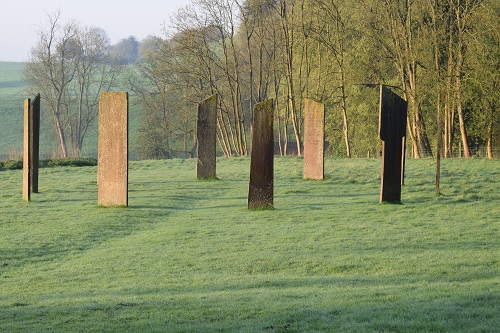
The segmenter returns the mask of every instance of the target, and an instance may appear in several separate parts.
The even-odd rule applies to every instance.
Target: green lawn
[[[278,157],[275,161],[275,211],[250,211],[246,209],[249,167],[249,158],[218,159],[218,180],[200,181],[195,179],[196,160],[143,161],[130,163],[129,208],[102,208],[97,206],[96,167],[63,167],[40,169],[40,194],[34,194],[30,203],[21,202],[22,171],[0,171],[0,332],[500,332],[500,176],[500,160],[456,159],[443,161],[442,196],[434,195],[434,160],[408,160],[401,205],[378,204],[381,159],[327,159],[325,181],[302,181],[302,159]]]

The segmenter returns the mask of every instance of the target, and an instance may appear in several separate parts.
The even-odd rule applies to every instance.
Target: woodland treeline
[[[368,150],[376,154],[381,148],[377,137],[379,84],[390,84],[409,102],[408,125],[408,152],[415,157],[431,156],[436,153],[439,112],[442,131],[442,155],[448,157],[460,154],[468,158],[476,148],[483,148],[490,158],[500,137],[499,124],[500,14],[499,3],[494,0],[372,0],[361,1],[343,0],[193,0],[191,5],[178,12],[172,21],[168,36],[136,66],[141,75],[132,87],[141,97],[146,113],[138,143],[145,158],[160,158],[170,156],[175,138],[191,138],[194,129],[196,102],[214,93],[220,96],[217,139],[225,156],[248,154],[253,105],[273,97],[276,107],[276,133],[280,154],[285,155],[291,152],[291,145],[300,156],[303,127],[302,105],[304,98],[312,98],[327,104],[326,139],[333,154],[343,156],[366,156]],[[183,143],[186,151],[194,145],[189,139]]]
[[[281,155],[302,154],[303,122],[302,106],[304,98],[310,98],[326,103],[326,139],[331,154],[338,156],[356,156],[377,155],[381,148],[378,132],[379,84],[386,84],[408,101],[407,154],[416,157],[435,156],[440,137],[440,155],[445,157],[462,156],[469,157],[479,152],[491,158],[498,149],[500,141],[500,116],[498,112],[500,89],[500,3],[495,0],[192,0],[190,5],[180,10],[168,21],[163,38],[151,38],[141,57],[119,75],[143,111],[142,122],[133,149],[139,158],[168,158],[174,156],[195,154],[196,104],[214,93],[219,94],[218,128],[217,137],[222,154],[229,156],[243,156],[249,154],[253,106],[257,103],[271,98],[275,100],[276,148]]]

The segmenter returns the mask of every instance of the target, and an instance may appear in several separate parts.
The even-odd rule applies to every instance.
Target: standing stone
[[[128,92],[106,92],[101,94],[99,105],[98,128],[98,204],[101,206],[128,206]]]
[[[31,117],[30,118],[31,123],[30,126],[30,157],[31,161],[30,170],[30,189],[31,193],[38,193],[39,164],[39,148],[40,126],[40,94],[38,94],[33,101],[30,106]]]
[[[388,202],[397,203],[401,202],[402,149],[403,145],[403,139],[406,135],[407,111],[407,102],[385,86],[381,85],[380,92],[379,131],[379,137],[383,142],[382,155],[382,172],[381,183],[380,202]]]
[[[215,94],[199,103],[198,107],[197,122],[197,178],[199,179],[216,178],[216,132],[217,120],[216,116],[218,101],[217,95]]]
[[[24,140],[23,149],[23,178],[22,199],[25,201],[30,201],[31,179],[30,180],[31,158],[31,153],[30,155],[31,147],[30,140],[31,124],[32,126],[30,107],[31,104],[30,99],[25,99],[24,104],[24,123],[23,142]]]
[[[324,129],[325,111],[324,104],[309,99],[305,99],[304,120],[304,168],[303,175],[304,179],[324,180]]]
[[[265,207],[273,207],[273,190],[274,146],[274,127],[273,123],[274,117],[274,113],[273,100],[271,99],[255,105],[254,110],[253,130],[249,185],[248,204],[249,209]]]

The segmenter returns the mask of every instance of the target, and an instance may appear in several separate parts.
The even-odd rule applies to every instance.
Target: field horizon
[[[500,325],[500,247],[499,240],[500,160],[472,159],[443,159],[442,195],[435,196],[433,182],[435,161],[430,159],[408,160],[401,205],[378,204],[381,159],[326,159],[325,181],[302,180],[302,158],[275,158],[275,210],[253,211],[247,209],[249,158],[217,158],[217,180],[195,180],[196,159],[130,162],[129,208],[102,208],[97,206],[96,167],[61,167],[40,169],[40,193],[32,195],[32,202],[26,203],[21,200],[22,171],[8,170],[0,172],[0,223],[3,231],[0,237],[0,327],[2,332],[346,332],[497,332]]]

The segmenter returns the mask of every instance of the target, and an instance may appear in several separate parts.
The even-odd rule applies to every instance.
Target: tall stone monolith
[[[32,115],[30,111],[31,103],[31,99],[25,99],[24,103],[23,124],[24,122],[23,141],[23,175],[22,198],[25,201],[30,201],[31,187],[31,183],[30,172],[32,163],[31,162],[31,152],[30,136],[32,123],[31,119]]]
[[[198,107],[197,120],[197,179],[205,179],[216,178],[216,142],[217,120],[217,112],[218,98],[216,94],[199,103]]]
[[[253,131],[250,170],[250,175],[248,201],[248,209],[273,207],[274,155],[274,127],[273,123],[274,117],[274,112],[273,99],[256,104],[254,108]]]
[[[303,175],[304,179],[323,180],[324,178],[324,131],[325,109],[323,104],[310,99],[305,99],[304,118],[304,166]]]
[[[100,95],[98,123],[98,204],[101,206],[128,206],[128,92],[106,92]]]
[[[388,88],[388,87],[381,85],[380,90],[379,130],[379,138],[383,141],[382,154],[382,168],[380,202],[386,202],[397,203],[401,202],[402,157],[403,138],[406,136],[407,112],[407,102]]]

